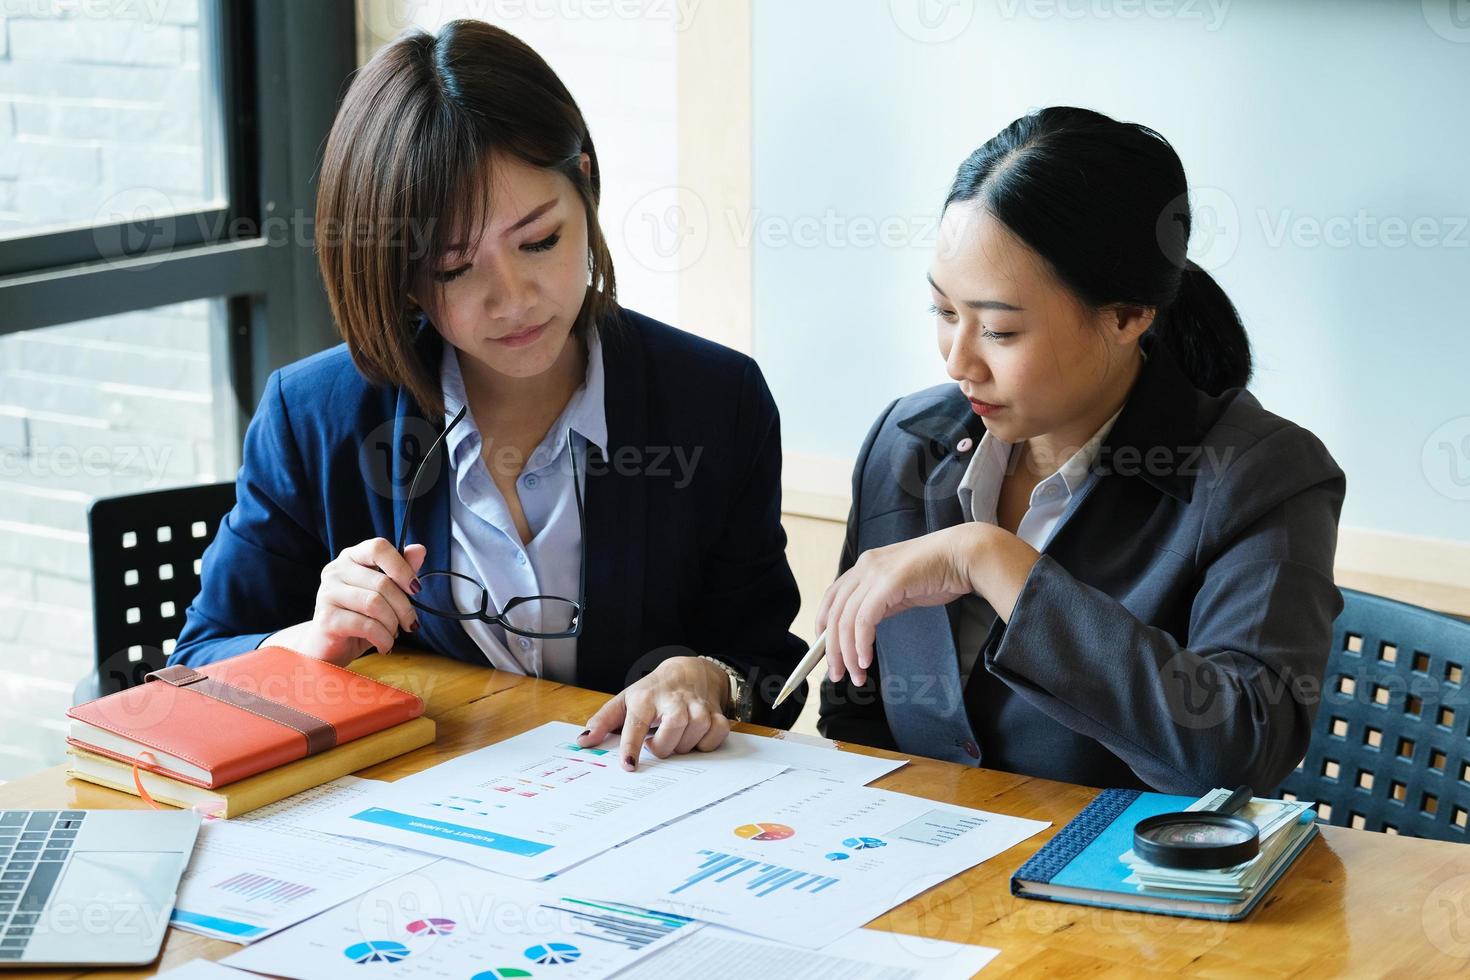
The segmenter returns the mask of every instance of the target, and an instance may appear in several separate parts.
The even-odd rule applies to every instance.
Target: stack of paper
[[[347,776],[233,819],[210,819],[202,823],[193,855],[181,881],[170,924],[184,930],[239,943],[254,942],[352,898],[374,886],[430,864],[433,856],[374,842],[351,839],[305,828],[303,824],[316,810],[341,806],[387,783]]]
[[[557,878],[562,886],[586,895],[619,896],[625,900],[810,949],[823,947],[921,892],[1005,850],[1048,826],[1044,822],[988,813],[878,789],[816,781],[788,772],[586,863]]]
[[[224,962],[230,967],[284,977],[326,976],[369,963],[375,976],[527,977],[546,967],[567,980],[589,980],[629,970],[649,976],[747,977],[753,969],[766,980],[823,975],[890,980],[969,976],[998,951],[859,928],[896,905],[1033,835],[1048,824],[949,805],[862,785],[905,764],[789,741],[734,734],[719,752],[659,759],[647,753],[633,774],[615,764],[614,746],[579,748],[575,725],[549,724],[390,784],[347,778],[235,821],[219,822],[202,840],[180,894],[176,925],[250,945]]]
[[[555,885],[525,882],[452,861],[441,860],[417,872],[393,880],[273,938],[256,943],[222,961],[229,966],[297,980],[341,976],[355,965],[371,965],[373,975],[423,976],[530,977],[539,974],[537,967],[556,967],[552,974],[571,980],[610,976],[701,925],[684,917],[653,913],[618,903],[587,900],[571,896]]]
[[[1224,869],[1190,870],[1161,867],[1143,859],[1130,849],[1119,858],[1133,870],[1126,883],[1139,885],[1145,892],[1175,895],[1207,895],[1233,899],[1243,898],[1256,889],[1274,868],[1277,860],[1301,835],[1311,831],[1310,819],[1303,823],[1303,814],[1310,812],[1311,803],[1254,798],[1234,814],[1253,822],[1259,829],[1260,853],[1250,861]],[[1232,792],[1227,789],[1216,789],[1189,806],[1186,810],[1208,810],[1218,807]]]

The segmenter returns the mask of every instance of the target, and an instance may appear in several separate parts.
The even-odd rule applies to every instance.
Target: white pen
[[[825,650],[827,633],[825,629],[817,638],[807,653],[784,684],[772,707],[777,707],[802,683],[813,668],[825,655]]]

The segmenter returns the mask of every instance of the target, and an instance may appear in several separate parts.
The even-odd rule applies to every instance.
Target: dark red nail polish
[[[417,632],[419,625],[418,621],[416,620],[410,624],[408,628],[410,632]]]
[[[590,733],[590,728],[582,731],[578,737],[580,738],[588,736]]]
[[[411,593],[417,595],[421,589],[421,584],[418,578],[416,577],[411,580]]]
[[[635,762],[632,756],[624,756],[624,764],[631,768],[636,768]]]

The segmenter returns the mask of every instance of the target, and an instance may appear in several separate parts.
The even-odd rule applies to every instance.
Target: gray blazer
[[[1145,336],[1147,362],[1093,467],[1026,581],[1008,625],[994,617],[966,686],[961,681],[954,630],[957,609],[942,606],[904,611],[878,626],[875,661],[866,685],[823,683],[819,729],[828,737],[952,761],[1095,786],[1133,786],[1189,794],[1247,782],[1260,793],[1275,788],[1304,755],[1319,699],[1333,621],[1343,606],[1332,576],[1338,519],[1345,489],[1345,476],[1314,434],[1270,413],[1242,388],[1211,397],[1194,388],[1162,346]],[[853,477],[852,506],[839,571],[847,570],[862,552],[961,523],[956,488],[984,429],[956,385],[944,385],[897,400],[881,415],[862,447]]]

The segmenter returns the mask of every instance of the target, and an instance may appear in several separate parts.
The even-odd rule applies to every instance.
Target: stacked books
[[[236,816],[435,741],[435,723],[423,716],[424,704],[418,696],[326,662],[279,647],[266,647],[195,669],[178,665],[151,673],[144,684],[69,709],[68,753],[72,756],[69,775],[118,790],[223,817]]]
[[[1261,851],[1256,858],[1234,867],[1217,870],[1180,870],[1161,867],[1142,860],[1133,851],[1133,828],[1147,817],[1179,811],[1212,809],[1230,795],[1230,789],[1215,790],[1199,799],[1131,790],[1111,789],[1102,792],[1011,877],[1011,892],[1020,897],[1199,918],[1235,921],[1245,917],[1318,832],[1310,804],[1254,798],[1236,813],[1258,825]]]

